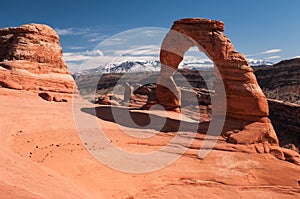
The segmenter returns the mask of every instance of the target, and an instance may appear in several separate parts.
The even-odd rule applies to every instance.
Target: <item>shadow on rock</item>
[[[163,132],[176,132],[180,131],[187,132],[196,132],[204,134],[206,133],[209,126],[210,122],[203,122],[201,123],[184,121],[167,117],[164,117],[154,114],[142,112],[136,112],[132,109],[124,108],[120,107],[106,106],[101,106],[93,108],[82,108],[81,111],[95,116],[103,120],[113,122],[126,127],[144,129],[152,129]]]

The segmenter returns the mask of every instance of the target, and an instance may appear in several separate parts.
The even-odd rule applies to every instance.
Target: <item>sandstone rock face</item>
[[[161,46],[160,59],[162,66],[156,92],[158,103],[164,106],[168,110],[178,111],[181,104],[181,94],[173,79],[173,74],[178,68],[179,63],[183,60],[184,53],[191,47],[196,46],[202,51],[214,62],[216,69],[218,69],[217,77],[217,81],[223,81],[225,89],[227,102],[226,119],[224,130],[227,134],[229,142],[240,144],[251,144],[261,142],[268,142],[272,144],[278,145],[278,140],[272,125],[267,117],[269,113],[267,100],[258,84],[252,68],[250,67],[245,58],[241,53],[235,51],[231,42],[224,34],[224,23],[220,21],[196,18],[188,18],[175,21],[171,29],[165,38]]]
[[[46,25],[36,24],[28,24],[13,28],[8,28],[0,29],[0,86],[14,89],[35,90],[39,90],[63,93],[73,93],[74,82],[64,62],[62,55],[62,49],[59,41],[59,37],[53,29]]]

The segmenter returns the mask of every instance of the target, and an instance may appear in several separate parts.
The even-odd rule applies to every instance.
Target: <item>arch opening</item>
[[[174,81],[180,90],[181,94],[180,105],[180,110],[183,114],[191,119],[202,122],[210,122],[212,115],[212,97],[214,93],[215,85],[216,81],[215,80],[214,64],[212,60],[202,51],[201,52],[197,46],[192,46],[184,53],[183,60],[179,63],[178,68],[178,73],[173,74]],[[181,83],[188,80],[189,84],[187,88],[185,83]],[[197,103],[193,103],[191,100],[195,98],[197,99]]]

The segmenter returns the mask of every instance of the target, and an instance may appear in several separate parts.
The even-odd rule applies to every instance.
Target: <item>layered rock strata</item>
[[[74,82],[67,68],[62,56],[62,49],[59,41],[59,37],[55,31],[47,25],[37,24],[27,24],[19,27],[0,29],[0,86],[14,89],[27,90],[46,91],[60,93],[73,93]]]

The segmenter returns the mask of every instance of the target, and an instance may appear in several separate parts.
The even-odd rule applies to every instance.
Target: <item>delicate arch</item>
[[[157,83],[156,97],[159,104],[163,105],[168,110],[179,111],[181,96],[180,91],[177,87],[173,79],[173,74],[178,68],[179,63],[182,61],[185,53],[191,47],[196,46],[212,60],[217,68],[220,74],[219,80],[223,81],[226,93],[227,105],[227,110],[226,114],[227,118],[233,118],[241,121],[229,124],[227,119],[227,126],[229,125],[231,129],[235,129],[242,130],[237,134],[230,134],[230,138],[231,142],[239,143],[240,142],[248,143],[268,141],[272,143],[278,143],[277,137],[268,118],[268,104],[265,96],[259,86],[252,69],[247,62],[244,56],[240,53],[235,51],[231,41],[223,34],[224,28],[224,23],[220,21],[196,18],[188,18],[175,21],[171,29],[166,36],[161,46],[160,58],[161,64],[161,71]],[[254,132],[248,129],[254,129],[259,132]],[[249,136],[250,131],[250,138],[245,137],[245,134]],[[244,138],[239,135],[243,134]],[[258,129],[263,128],[263,130]]]

